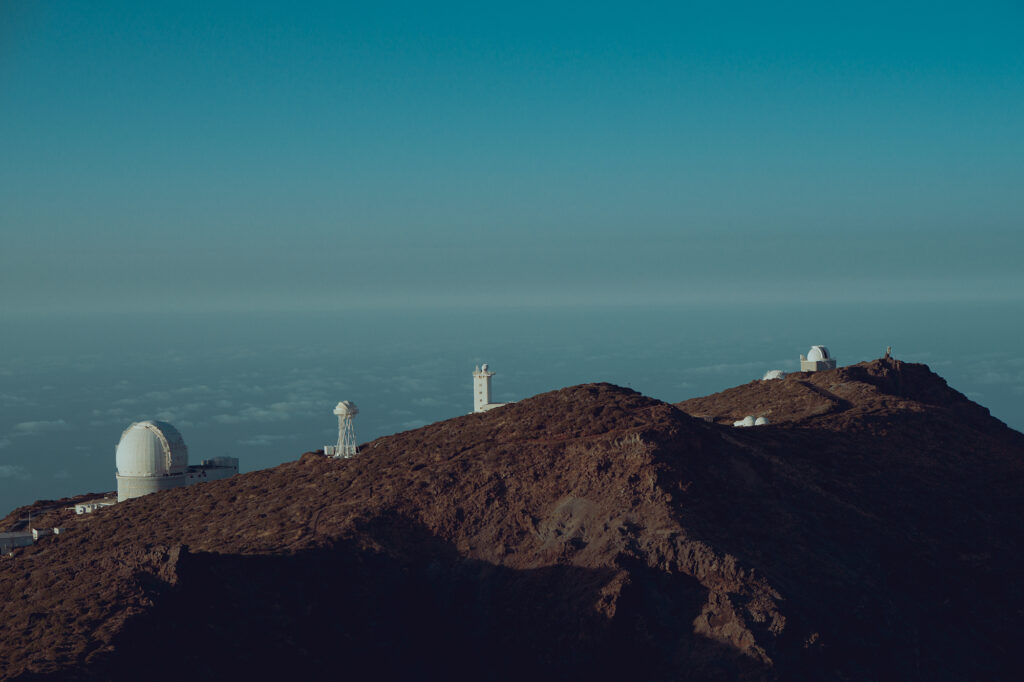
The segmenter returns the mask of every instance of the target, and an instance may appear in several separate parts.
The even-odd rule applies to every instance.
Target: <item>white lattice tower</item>
[[[337,445],[333,449],[333,456],[339,458],[348,458],[357,454],[357,443],[354,430],[353,418],[358,412],[356,405],[350,401],[343,401],[338,403],[333,413],[338,416],[339,432]]]

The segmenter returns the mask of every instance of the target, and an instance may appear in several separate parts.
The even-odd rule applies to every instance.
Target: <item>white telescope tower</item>
[[[337,445],[324,447],[325,455],[337,458],[349,458],[357,454],[357,446],[352,418],[358,413],[358,409],[353,402],[346,400],[338,403],[333,412],[338,417],[339,431]]]
[[[486,412],[494,408],[503,406],[507,403],[495,403],[491,402],[491,378],[496,373],[489,370],[489,366],[486,364],[476,367],[473,373],[474,397],[474,413]]]

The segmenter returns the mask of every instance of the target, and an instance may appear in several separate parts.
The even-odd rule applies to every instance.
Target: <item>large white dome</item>
[[[181,435],[173,425],[158,421],[144,421],[131,424],[123,433],[116,449],[116,459],[117,473],[121,476],[149,477],[184,473],[188,465],[188,457],[187,448]]]
[[[831,357],[828,348],[820,345],[812,346],[807,356],[807,361],[816,361],[820,362],[829,360]]]

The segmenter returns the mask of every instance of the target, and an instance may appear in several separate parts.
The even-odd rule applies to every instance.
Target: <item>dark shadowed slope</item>
[[[664,679],[1007,679],[1020,666],[1012,646],[1022,631],[1020,487],[1024,480],[1024,440],[921,366],[878,361],[837,370],[751,384],[674,407],[607,384],[568,387],[483,414],[461,417],[368,443],[356,459],[337,462],[312,454],[274,469],[148,496],[65,522],[68,531],[0,562],[0,590],[4,594],[0,670],[7,678],[29,671],[55,678],[128,679],[143,661],[174,651],[153,673],[158,679],[295,676],[447,677],[453,679],[591,678]],[[693,418],[684,412],[730,421],[761,410],[776,423],[739,430]]]

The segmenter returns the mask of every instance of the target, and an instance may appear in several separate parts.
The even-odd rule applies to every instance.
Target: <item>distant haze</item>
[[[338,400],[354,400],[361,410],[354,422],[359,443],[468,413],[472,408],[472,367],[486,361],[495,372],[493,400],[503,403],[582,382],[608,381],[672,403],[760,379],[770,369],[797,371],[799,354],[824,342],[842,365],[880,357],[889,344],[898,359],[926,363],[958,389],[1018,430],[1024,429],[1024,351],[1012,342],[1024,333],[1024,304],[798,304],[786,306],[726,304],[555,308],[361,311],[344,313],[77,314],[52,317],[7,315],[0,337],[0,512],[37,499],[114,489],[114,448],[123,430],[133,421],[156,418],[172,422],[185,438],[193,462],[220,455],[239,456],[242,472],[269,467],[336,441],[337,423],[332,411]]]

